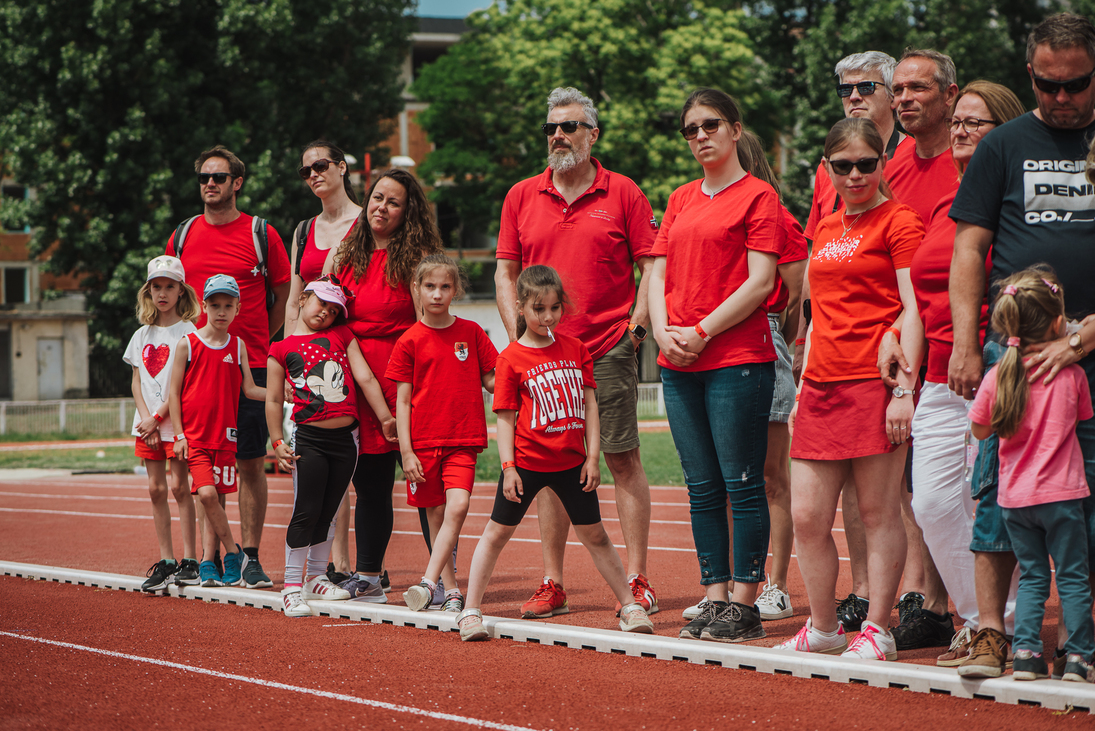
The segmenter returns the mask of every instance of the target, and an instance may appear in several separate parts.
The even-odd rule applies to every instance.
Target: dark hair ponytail
[[[302,150],[301,155],[301,166],[303,166],[303,154],[312,149],[323,149],[327,150],[328,158],[336,163],[348,164],[344,153],[338,146],[331,142],[320,139],[307,144]],[[350,200],[357,204],[359,203],[351,183],[350,176],[347,174],[342,177],[344,188]]]
[[[516,285],[518,308],[516,323],[516,332],[518,339],[527,331],[527,325],[523,313],[523,307],[531,298],[540,299],[547,291],[554,291],[560,303],[566,306],[566,296],[560,276],[554,268],[543,265],[533,265],[523,270],[519,276]]]

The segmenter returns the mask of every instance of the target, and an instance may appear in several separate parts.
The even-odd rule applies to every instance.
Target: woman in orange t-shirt
[[[905,460],[911,410],[903,408],[912,398],[916,374],[899,373],[899,387],[891,390],[877,377],[877,346],[887,328],[918,322],[910,272],[911,259],[925,232],[918,213],[888,198],[882,175],[886,161],[884,144],[873,122],[850,117],[835,124],[825,142],[825,166],[847,209],[823,219],[818,227],[807,274],[812,294],[812,318],[797,403],[791,414],[792,511],[799,564],[811,605],[811,616],[798,634],[778,648],[883,660],[896,658],[896,644],[887,627],[905,559],[906,541],[901,518],[900,480]],[[854,476],[862,520],[866,530],[871,601],[868,616],[855,640],[849,646],[838,621],[833,601],[838,571],[838,557],[831,531],[842,486]]]

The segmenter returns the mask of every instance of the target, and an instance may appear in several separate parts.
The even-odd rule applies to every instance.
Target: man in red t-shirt
[[[511,342],[516,339],[517,296],[516,282],[523,268],[536,264],[550,265],[559,272],[571,307],[558,330],[582,341],[593,357],[601,426],[601,450],[614,480],[617,505],[627,551],[628,576],[636,600],[650,613],[657,611],[657,597],[645,578],[650,515],[650,490],[640,457],[636,410],[638,375],[636,351],[646,335],[648,275],[654,260],[648,255],[658,229],[650,204],[636,184],[624,176],[605,170],[590,154],[599,134],[596,109],[590,99],[573,88],[557,88],[549,95],[547,122],[542,128],[548,139],[548,167],[544,173],[516,184],[507,195],[502,212],[497,251],[497,304]],[[538,497],[538,512],[547,581],[522,609],[524,616],[546,616],[566,605],[561,580],[565,545],[569,527],[568,517],[553,492],[546,491]],[[642,274],[637,294],[634,279],[636,263]]]
[[[183,242],[181,258],[186,272],[186,282],[202,293],[206,279],[217,273],[234,277],[240,288],[240,312],[228,329],[245,343],[255,384],[266,386],[266,364],[270,339],[282,326],[290,285],[290,266],[284,244],[274,228],[267,225],[268,250],[265,273],[259,263],[252,232],[253,217],[242,213],[236,207],[236,197],[244,181],[245,165],[234,153],[219,145],[201,153],[195,162],[204,210],[191,224]],[[272,582],[259,564],[258,551],[266,512],[268,491],[264,468],[268,436],[264,402],[251,400],[240,394],[237,431],[237,472],[239,479],[239,505],[244,558],[242,577],[247,588],[272,587]],[[266,293],[267,279],[275,296],[274,304],[268,310]],[[174,233],[165,248],[168,255],[176,255]],[[206,319],[204,313],[197,324],[200,328]]]

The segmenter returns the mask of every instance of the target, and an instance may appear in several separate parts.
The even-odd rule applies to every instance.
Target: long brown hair
[[[767,156],[760,138],[750,130],[743,130],[737,146],[737,152],[739,163],[743,169],[755,177],[771,185],[779,196],[781,196],[780,184],[768,161]]]
[[[527,324],[522,311],[525,304],[531,299],[539,300],[546,292],[554,291],[565,310],[567,303],[566,296],[560,276],[554,268],[544,265],[533,265],[524,269],[519,276],[516,285],[518,304],[518,309],[516,321],[516,331],[518,339],[524,334],[527,328]]]
[[[1053,270],[1045,265],[1037,265],[1015,274],[1000,282],[1000,290],[995,301],[991,324],[994,330],[1007,339],[1018,338],[1018,342],[1007,347],[1004,356],[997,362],[996,385],[996,396],[991,415],[991,425],[1000,437],[1009,438],[1017,432],[1025,413],[1030,391],[1026,369],[1022,361],[1022,349],[1031,344],[1043,342],[1057,318],[1064,315],[1064,300],[1062,287]]]
[[[367,219],[368,202],[377,184],[385,178],[390,178],[401,185],[406,192],[407,202],[402,224],[389,240],[387,248],[388,255],[385,271],[385,278],[390,287],[410,285],[417,263],[427,255],[443,252],[440,234],[432,213],[432,209],[418,181],[409,173],[400,169],[391,169],[380,175],[370,188],[357,223],[343,240],[335,257],[334,268],[337,273],[346,265],[352,266],[354,280],[361,279],[377,246]]]
[[[301,151],[300,165],[303,166],[303,157],[306,152],[312,149],[322,149],[327,151],[327,157],[336,164],[347,163],[345,153],[335,144],[326,140],[320,139],[309,143]],[[345,192],[351,201],[356,204],[358,203],[349,175],[343,175],[342,178]],[[307,187],[307,181],[303,182]]]

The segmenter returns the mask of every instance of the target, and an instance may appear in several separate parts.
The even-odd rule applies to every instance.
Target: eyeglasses
[[[850,174],[853,168],[858,169],[860,173],[867,174],[873,173],[876,169],[881,156],[872,158],[864,158],[856,161],[840,160],[828,160],[829,163],[834,173],[841,176],[845,176]]]
[[[1056,81],[1042,78],[1035,75],[1033,78],[1034,85],[1041,91],[1050,95],[1057,95],[1062,88],[1068,94],[1076,94],[1085,90],[1090,86],[1095,70],[1087,75],[1064,81]]]
[[[207,185],[211,179],[218,185],[224,184],[231,177],[230,173],[220,172],[215,173],[198,173],[200,185]]]
[[[862,96],[868,96],[873,95],[878,87],[883,85],[881,82],[869,81],[864,81],[853,84],[837,84],[836,89],[837,93],[840,98],[847,98],[851,95],[853,88]]]
[[[997,125],[998,123],[994,120],[974,118],[967,118],[963,120],[956,118],[952,118],[949,122],[949,127],[952,133],[956,133],[961,125],[967,134],[972,134],[978,130],[982,125]]]
[[[303,180],[308,180],[311,176],[313,170],[316,174],[321,174],[327,171],[332,164],[338,165],[335,161],[327,159],[318,159],[310,165],[299,168],[298,173]]]
[[[690,125],[679,130],[684,139],[690,141],[696,138],[698,131],[702,128],[705,133],[709,135],[714,134],[719,128],[720,122],[725,122],[729,123],[728,120],[717,118],[711,118],[703,121],[699,126],[695,125]]]
[[[589,129],[594,129],[593,125],[584,122],[571,120],[555,123],[546,123],[541,126],[543,133],[549,137],[554,135],[557,128],[561,128],[565,134],[572,134],[577,131],[579,126]]]

